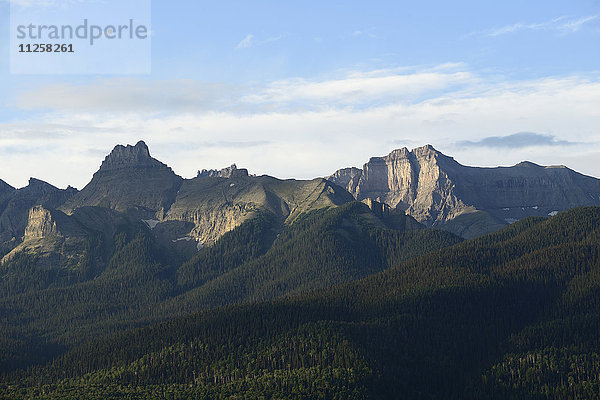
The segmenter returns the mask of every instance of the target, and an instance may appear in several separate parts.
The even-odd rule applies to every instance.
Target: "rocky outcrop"
[[[248,169],[240,169],[235,165],[237,164],[233,164],[229,167],[227,167],[220,170],[215,170],[213,169],[209,170],[203,169],[202,171],[198,171],[197,178],[209,177],[219,177],[223,178],[242,177],[249,177]]]
[[[79,207],[88,206],[99,206],[138,215],[141,219],[162,218],[173,202],[183,179],[175,174],[170,167],[151,157],[148,146],[142,140],[134,146],[116,146],[103,162],[100,168],[94,175],[90,183],[60,209],[70,213]]]
[[[512,167],[482,168],[464,166],[428,145],[410,151],[406,148],[398,149],[383,157],[373,157],[361,169],[353,168],[342,169],[330,176],[329,180],[344,187],[358,200],[373,199],[404,210],[418,221],[430,226],[455,227],[467,237],[477,236],[527,216],[534,215],[545,216],[556,211],[561,211],[577,206],[600,205],[600,180],[582,175],[563,166],[544,167],[526,161]],[[450,224],[455,218],[469,214],[470,218],[461,218],[461,224]]]
[[[4,194],[0,203],[0,254],[5,254],[19,244],[24,234],[25,229],[28,223],[28,217],[31,208],[37,205],[52,209],[57,207],[62,204],[76,194],[77,190],[71,187],[64,189],[59,189],[43,181],[31,177],[27,186],[16,190],[10,187],[4,187]]]
[[[42,238],[48,236],[59,236],[60,234],[55,221],[53,219],[50,211],[40,206],[36,206],[30,209],[28,219],[28,223],[25,229],[24,238],[26,240],[34,238]]]
[[[29,211],[27,225],[24,232],[23,240],[40,239],[52,236],[86,236],[87,233],[85,229],[79,222],[77,218],[68,216],[61,211],[48,209],[41,206],[34,206]],[[110,225],[110,221],[104,221],[106,225]]]
[[[67,216],[63,212],[46,208],[40,205],[36,205],[29,210],[27,222],[21,242],[2,258],[2,262],[9,260],[17,254],[22,253],[28,253],[37,255],[36,267],[41,268],[55,268],[66,260],[74,260],[79,261],[84,255],[85,242],[88,232],[78,223],[74,217]]]

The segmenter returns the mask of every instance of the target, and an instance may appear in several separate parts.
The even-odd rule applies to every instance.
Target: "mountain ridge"
[[[526,160],[511,167],[497,167],[489,168],[465,166],[438,151],[431,144],[411,150],[404,148],[395,150],[383,157],[372,157],[361,169],[354,167],[340,169],[327,178],[345,188],[358,200],[369,198],[383,202],[393,207],[399,207],[425,225],[446,229],[460,234],[485,220],[490,229],[475,229],[464,237],[471,237],[489,232],[527,216],[545,216],[574,207],[600,205],[600,180],[579,173],[564,166],[541,166]],[[474,221],[462,226],[455,220],[471,213]]]
[[[185,179],[175,173],[169,166],[154,158],[145,142],[140,140],[134,145],[118,145],[106,156],[88,184],[80,191],[70,187],[63,190],[31,177],[28,187],[16,189],[4,182],[0,184],[0,232],[5,254],[17,245],[24,233],[30,207],[39,205],[71,214],[80,207],[104,207],[133,216],[153,226],[170,222],[169,228],[160,230],[171,240],[187,238],[202,246],[212,244],[221,236],[255,215],[260,208],[273,213],[283,221],[292,222],[298,213],[314,208],[337,206],[353,200],[373,200],[405,213],[426,226],[444,229],[467,238],[491,232],[527,216],[549,216],[576,206],[600,205],[600,180],[576,172],[564,166],[542,166],[525,160],[513,166],[488,168],[465,166],[429,145],[409,150],[405,147],[394,150],[384,156],[371,158],[360,168],[353,167],[340,169],[328,177],[311,180],[283,180],[268,176],[255,176],[234,164],[222,169],[200,170],[195,178]],[[14,210],[15,198],[29,198]],[[3,226],[1,213],[6,213]],[[193,224],[192,230],[182,227]]]

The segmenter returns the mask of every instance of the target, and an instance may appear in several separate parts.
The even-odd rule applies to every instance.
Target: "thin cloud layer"
[[[586,24],[597,19],[600,15],[589,15],[584,17],[573,18],[566,16],[560,16],[547,21],[534,23],[525,23],[521,22],[504,26],[487,32],[487,36],[495,37],[515,33],[521,31],[539,31],[543,30],[554,31],[561,33],[573,33],[578,31]]]
[[[470,147],[506,148],[510,149],[538,146],[569,146],[578,144],[580,143],[563,140],[558,140],[554,135],[547,135],[530,132],[521,132],[506,136],[494,136],[488,137],[475,141],[461,141],[457,142],[457,146]]]
[[[383,106],[387,104],[412,103],[450,91],[467,90],[476,86],[480,80],[468,71],[455,70],[457,66],[453,64],[410,72],[400,70],[354,71],[343,73],[341,77],[321,80],[289,79],[262,84],[242,85],[213,83],[190,80],[146,80],[131,78],[106,79],[83,85],[68,83],[59,83],[45,86],[21,93],[15,101],[19,108],[31,110],[106,112],[249,112],[310,110],[315,111],[334,108]]]
[[[60,83],[43,86],[34,90],[24,92],[19,95],[16,101],[17,106],[26,110],[34,110],[102,112],[176,112],[226,110],[239,103],[238,99],[244,86],[236,85],[204,82],[192,80],[145,80],[134,78],[114,78],[101,80],[85,85],[79,85],[68,83]]]
[[[237,44],[236,49],[244,49],[249,48],[253,45],[254,35],[250,34],[249,34]]]

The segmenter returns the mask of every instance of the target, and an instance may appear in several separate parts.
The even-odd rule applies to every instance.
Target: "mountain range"
[[[362,168],[345,168],[337,171],[327,179],[347,189],[358,200],[370,198],[401,209],[423,224],[448,230],[468,238],[491,232],[527,216],[550,216],[574,207],[600,205],[600,180],[576,172],[564,166],[542,166],[529,162],[523,162],[511,167],[483,168],[465,166],[427,145],[410,151],[405,148],[395,150],[385,157],[372,157]]]
[[[246,169],[238,169],[236,165],[220,170],[202,170],[194,179],[184,179],[173,172],[171,168],[152,157],[146,144],[141,141],[134,146],[116,146],[103,162],[88,184],[80,192],[71,187],[62,190],[32,177],[27,187],[17,190],[0,180],[0,251],[4,256],[28,239],[40,239],[39,235],[26,234],[29,225],[40,224],[40,207],[50,210],[43,214],[47,223],[58,224],[57,231],[69,231],[68,223],[81,207],[90,207],[102,214],[105,208],[145,222],[164,241],[186,242],[188,248],[211,245],[221,236],[261,212],[267,212],[289,225],[300,214],[318,208],[339,206],[355,199],[361,201],[369,200],[369,205],[410,219],[413,226],[418,226],[414,220],[425,226],[447,230],[465,238],[470,238],[495,231],[528,216],[550,216],[574,207],[600,205],[600,180],[580,174],[564,166],[540,166],[526,161],[511,167],[484,168],[464,166],[428,145],[410,151],[406,148],[398,149],[383,157],[373,157],[361,168],[343,168],[328,177],[306,181],[289,179],[282,180],[267,176],[251,176]],[[95,228],[78,221],[79,229]]]
[[[482,168],[464,166],[430,146],[392,151],[388,156],[371,158],[362,168],[344,168],[325,178],[302,180],[256,176],[237,166],[199,171],[196,177],[186,180],[152,156],[144,141],[132,146],[116,146],[83,189],[60,189],[33,178],[20,190],[0,181],[0,399],[293,398],[359,399],[484,398],[494,399],[593,398],[600,394],[598,330],[600,326],[600,181],[561,166],[543,167],[526,161],[512,167]]]

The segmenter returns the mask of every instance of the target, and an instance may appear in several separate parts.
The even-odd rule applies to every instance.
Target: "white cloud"
[[[459,70],[462,64],[448,64],[424,70],[391,69],[362,72],[352,71],[342,73],[337,77],[320,80],[290,79],[259,85],[238,85],[202,82],[191,80],[176,80],[152,81],[133,78],[117,78],[100,80],[86,85],[63,83],[49,85],[23,92],[17,97],[16,104],[23,109],[47,109],[59,111],[120,112],[124,110],[131,112],[173,112],[192,111],[196,112],[227,111],[240,113],[281,110],[310,110],[344,107],[366,107],[376,103],[380,105],[414,101],[431,95],[431,93],[473,86],[478,78],[468,72]]]
[[[568,31],[575,32],[579,30],[583,25],[598,18],[600,16],[598,15],[593,15],[569,21],[561,25],[561,29],[563,29]]]
[[[265,38],[260,40],[252,34],[248,34],[245,38],[240,41],[235,48],[236,50],[245,49],[252,47],[264,45],[271,43],[277,42],[289,36],[289,33],[283,33],[278,35]]]
[[[250,48],[253,44],[254,35],[250,34],[249,34],[237,44],[236,49],[241,49]]]
[[[472,82],[474,78],[469,72],[441,72],[425,71],[409,74],[399,74],[384,70],[368,73],[353,73],[338,79],[334,79],[319,81],[310,81],[302,79],[296,79],[273,82],[258,93],[248,95],[242,100],[252,103],[259,103],[284,104],[288,106],[299,105],[306,107],[325,106],[329,107],[355,105],[364,105],[371,102],[388,103],[393,103],[413,100],[417,97],[435,91],[443,90]]]
[[[394,148],[429,143],[467,165],[508,165],[527,159],[542,164],[566,164],[582,172],[600,176],[600,164],[589,161],[600,155],[600,76],[571,76],[519,81],[497,78],[492,80],[469,71],[465,65],[457,64],[436,68],[347,72],[318,81],[292,79],[254,87],[207,85],[199,82],[105,80],[82,86],[66,85],[40,88],[22,95],[19,104],[31,110],[32,116],[29,121],[0,124],[0,177],[15,185],[24,185],[30,175],[64,187],[68,184],[81,187],[87,183],[107,152],[117,143],[134,143],[141,139],[146,140],[153,154],[183,176],[193,177],[198,169],[224,167],[234,162],[254,173],[288,177],[309,178],[326,175],[341,167],[362,164],[371,156],[386,154]],[[505,137],[518,132],[534,132],[553,137],[553,142],[502,151],[489,148],[459,146],[460,141],[476,142],[486,137]],[[46,134],[53,151],[43,151],[39,144]],[[16,154],[14,149],[35,149],[30,153]]]

